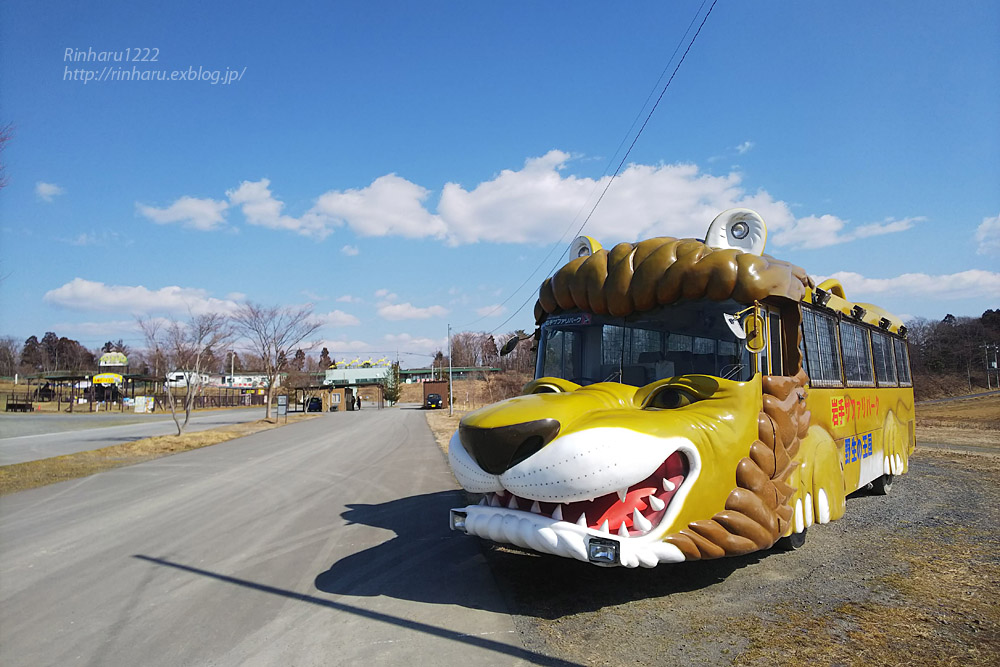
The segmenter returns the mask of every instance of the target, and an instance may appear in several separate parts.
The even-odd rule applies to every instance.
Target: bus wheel
[[[871,492],[875,495],[888,495],[891,490],[894,477],[892,474],[885,474],[880,477],[872,481],[870,485]]]
[[[793,551],[799,549],[805,544],[807,531],[807,528],[802,530],[802,532],[792,534],[788,536],[780,538],[775,544],[775,549],[782,551]]]

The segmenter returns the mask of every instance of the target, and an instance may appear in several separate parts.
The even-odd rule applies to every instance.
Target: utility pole
[[[448,327],[448,346],[449,368],[449,416],[452,416],[453,412],[453,401],[452,378],[452,345],[451,326],[449,322]]]

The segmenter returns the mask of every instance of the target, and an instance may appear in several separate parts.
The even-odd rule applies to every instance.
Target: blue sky
[[[9,2],[0,6],[0,122],[14,124],[14,136],[3,156],[8,183],[0,195],[0,331],[21,339],[51,330],[95,347],[110,339],[142,344],[133,318],[227,309],[244,298],[267,304],[312,304],[324,324],[319,341],[338,359],[396,353],[407,367],[421,365],[445,342],[447,329],[505,332],[532,326],[532,295],[582,223],[641,121],[678,57],[673,51],[712,1],[610,3],[326,2],[247,5],[243,3]],[[769,224],[768,254],[797,263],[815,277],[840,277],[850,299],[878,304],[904,316],[978,315],[1000,303],[1000,5],[994,2],[751,2],[720,0],[618,176],[584,230],[606,245],[660,235],[701,237],[714,215],[731,206],[755,207]],[[137,54],[157,61],[75,61],[76,52]],[[184,72],[185,80],[109,80],[134,72]],[[201,70],[207,80],[185,79]]]

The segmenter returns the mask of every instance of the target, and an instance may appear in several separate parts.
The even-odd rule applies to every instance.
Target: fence
[[[133,410],[132,399],[139,395],[152,398],[155,411],[169,411],[169,398],[165,391],[155,392],[136,390],[127,395],[116,388],[97,386],[80,390],[71,387],[46,385],[26,392],[9,392],[4,394],[4,411],[33,411],[39,409],[46,412],[57,411],[81,412],[110,411],[128,412]],[[248,392],[238,389],[210,389],[211,393],[194,397],[193,409],[257,406],[263,406],[267,395]],[[175,410],[184,410],[184,392],[173,392]]]

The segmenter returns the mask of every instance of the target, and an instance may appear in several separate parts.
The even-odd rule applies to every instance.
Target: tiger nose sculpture
[[[461,424],[459,428],[459,436],[463,446],[484,471],[495,475],[499,475],[536,453],[557,436],[562,425],[555,419],[547,418],[500,427],[478,427]]]

